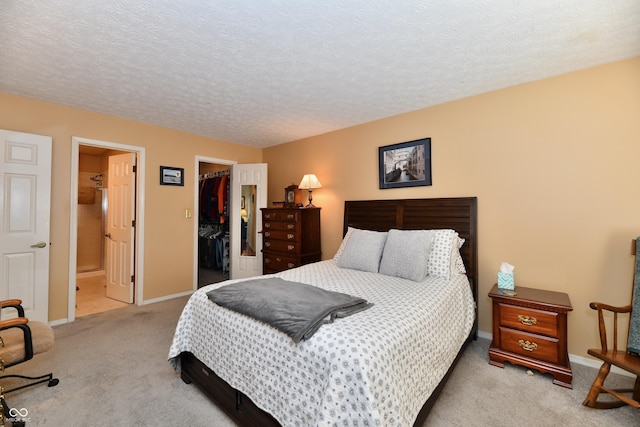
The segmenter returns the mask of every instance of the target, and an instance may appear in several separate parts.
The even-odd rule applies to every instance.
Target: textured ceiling
[[[440,0],[321,0],[0,0],[0,91],[35,98],[248,145],[266,147],[505,87],[640,55],[640,0]]]

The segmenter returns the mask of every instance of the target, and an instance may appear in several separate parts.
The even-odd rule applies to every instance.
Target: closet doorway
[[[232,161],[196,156],[195,161],[195,169],[197,173],[195,177],[194,230],[195,237],[194,252],[194,290],[207,284],[219,282],[223,280],[262,275],[262,240],[259,236],[262,225],[260,209],[266,207],[267,193],[267,165],[263,163],[242,164]]]
[[[196,157],[198,175],[197,194],[197,209],[195,213],[197,249],[196,248],[197,270],[196,275],[198,288],[208,284],[221,282],[230,278],[230,186],[230,176],[232,166],[235,162],[212,158]]]

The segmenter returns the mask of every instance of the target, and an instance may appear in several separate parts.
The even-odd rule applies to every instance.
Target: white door
[[[261,208],[266,207],[267,195],[267,164],[237,164],[232,166],[231,184],[230,191],[231,195],[230,220],[231,229],[230,248],[231,278],[235,279],[254,276],[262,274],[262,239],[258,232],[262,230]],[[242,241],[247,242],[249,246],[253,246],[250,251],[246,250],[247,246],[243,246]],[[244,226],[246,231],[241,231]],[[247,237],[243,236],[246,232]]]
[[[126,153],[119,155],[109,156],[108,182],[107,239],[107,256],[106,260],[107,280],[107,297],[127,303],[133,303],[134,287],[134,230],[133,222],[135,218],[135,175],[134,170],[136,153]]]
[[[32,320],[48,322],[49,263],[50,213],[51,181],[51,159],[52,137],[0,130],[0,256],[0,300],[17,298],[22,300],[26,316]]]

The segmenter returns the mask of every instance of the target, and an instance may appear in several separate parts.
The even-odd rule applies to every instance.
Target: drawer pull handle
[[[295,267],[295,264],[291,263],[288,263],[288,268],[292,268]]]
[[[266,237],[270,237],[270,232],[265,232],[264,235]]]
[[[267,264],[271,262],[272,261],[268,258],[265,258],[264,260],[265,264]]]
[[[266,222],[268,223],[265,223],[265,228],[270,228],[270,223]]]
[[[287,217],[289,219],[293,219],[295,218],[294,214],[288,214]]]
[[[518,343],[521,348],[527,351],[531,351],[531,352],[537,349],[538,345],[534,342],[532,342],[528,340],[519,340]]]
[[[524,325],[531,326],[536,324],[537,323],[537,319],[534,317],[527,316],[523,315],[518,315],[518,320]]]
[[[263,244],[267,247],[270,247],[271,243],[270,242],[266,242]]]
[[[290,231],[291,230],[295,228],[295,225],[293,224],[288,224],[287,227]]]
[[[270,219],[271,218],[271,214],[265,214],[265,218]]]
[[[294,239],[295,237],[295,235],[293,234],[287,234],[287,238],[290,240]]]
[[[289,251],[291,251],[295,249],[295,246],[293,245],[288,245],[287,247]]]

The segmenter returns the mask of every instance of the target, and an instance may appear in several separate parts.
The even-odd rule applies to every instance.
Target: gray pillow
[[[359,270],[377,273],[379,268],[380,261],[387,236],[387,232],[379,232],[367,230],[353,229],[337,261],[339,267]]]
[[[427,267],[429,256],[432,246],[434,236],[432,232],[425,230],[397,230],[393,229],[389,230],[380,264],[379,273],[397,277],[404,278],[418,282],[424,280],[427,275]]]

